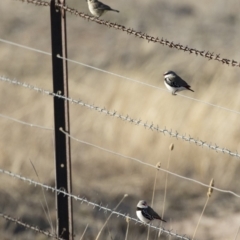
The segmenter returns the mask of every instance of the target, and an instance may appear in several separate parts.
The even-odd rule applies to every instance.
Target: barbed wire
[[[83,144],[94,147],[103,151],[122,157],[127,159],[132,160],[144,165],[157,169],[170,174],[174,176],[188,181],[193,182],[205,187],[209,188],[209,185],[206,184],[200,181],[190,178],[177,174],[165,169],[161,168],[160,169],[153,165],[145,162],[139,159],[132,157],[113,151],[109,149],[104,148],[95,144],[84,141],[74,137],[66,132],[61,128],[59,130],[72,139]],[[0,117],[2,117],[18,123],[32,127],[39,128],[45,130],[51,130],[53,131],[54,129],[26,122],[4,115],[0,114]],[[228,193],[240,198],[240,195],[234,192],[229,190],[225,190],[220,188],[215,187],[211,187],[215,190],[224,193]]]
[[[202,186],[209,188],[209,184],[206,184],[200,181],[196,180],[195,179],[183,176],[170,171],[162,168],[162,167],[160,168],[155,165],[145,162],[137,158],[132,157],[116,152],[109,149],[104,148],[99,146],[98,145],[87,142],[74,137],[70,134],[65,131],[61,128],[60,131],[72,139],[83,144],[94,147],[103,151],[119,156],[136,162],[147,166],[158,170],[163,172],[168,173],[173,176],[192,182],[196,183]],[[240,198],[240,195],[232,191],[219,188],[213,186],[211,188],[219,192],[231,194],[235,196],[236,197]]]
[[[104,114],[109,116],[114,117],[133,124],[135,125],[142,126],[146,129],[147,129],[161,133],[165,135],[169,135],[171,137],[185,141],[190,143],[194,143],[197,146],[201,147],[205,147],[211,150],[213,150],[217,152],[229,154],[231,156],[235,157],[240,158],[240,154],[236,151],[237,152],[234,152],[226,148],[221,147],[216,144],[207,143],[207,142],[202,140],[191,137],[190,135],[188,136],[180,134],[176,131],[170,130],[165,127],[166,128],[161,128],[153,123],[143,122],[143,120],[139,119],[135,119],[131,117],[128,115],[125,116],[118,113],[114,110],[115,111],[110,111],[105,108],[100,107],[90,104],[85,103],[81,100],[77,100],[57,94],[47,90],[25,83],[2,76],[0,76],[1,81],[9,83],[33,90],[40,93],[63,99],[70,102],[71,103],[83,106],[87,108]]]
[[[234,60],[224,58],[220,58],[220,54],[215,54],[208,51],[200,51],[180,44],[176,44],[167,40],[156,38],[141,32],[138,32],[133,29],[127,28],[124,26],[99,19],[88,15],[58,3],[57,6],[73,14],[83,18],[114,29],[123,31],[136,36],[147,41],[161,44],[170,48],[175,48],[175,49],[190,53],[194,53],[210,60],[215,60],[229,66],[240,67],[240,63]],[[51,96],[62,98],[66,100],[103,113],[107,115],[116,117],[128,122],[144,126],[144,127],[164,134],[167,133],[172,137],[179,138],[186,141],[192,142],[200,146],[204,146],[223,153],[227,153],[232,156],[240,157],[238,153],[234,153],[227,149],[212,145],[200,140],[194,139],[189,136],[188,139],[184,136],[179,135],[176,130],[175,133],[166,129],[160,129],[152,124],[143,123],[141,120],[133,119],[128,116],[123,116],[115,111],[111,112],[106,109],[82,102],[82,101],[69,98],[43,90],[33,86],[27,87],[35,91],[41,92]],[[123,217],[133,221],[137,224],[143,225],[140,221],[127,215],[96,203],[89,201],[85,198],[70,194],[52,187],[46,185],[7,171],[0,169],[0,172],[19,179],[32,185],[43,187],[46,190],[50,190],[59,194],[63,194],[68,197],[72,198],[83,203],[93,206],[93,208],[97,208],[102,211],[111,213],[119,217]],[[11,217],[0,212],[0,216],[9,221],[14,222],[22,226],[49,237],[56,239],[63,240],[55,235],[23,222],[18,219]],[[164,229],[149,225],[152,228],[159,231],[160,230],[166,234],[181,239],[189,240],[191,239]],[[49,6],[48,2],[32,0],[19,0],[21,1],[35,4],[41,6]],[[41,126],[28,123],[26,125],[33,127],[42,128]],[[0,116],[14,121],[14,119],[0,114]],[[17,122],[25,124],[22,120]],[[47,130],[53,130],[50,128],[44,128]],[[24,82],[22,86],[26,87]],[[219,107],[228,110],[230,109]],[[69,136],[73,139],[75,137]],[[238,113],[240,112],[234,111],[234,112]]]
[[[24,227],[32,230],[36,232],[44,235],[51,238],[59,240],[63,240],[65,239],[61,238],[56,235],[44,230],[42,230],[36,226],[35,226],[25,223],[22,221],[16,218],[10,217],[10,216],[5,214],[1,212],[0,211],[0,216],[6,220],[16,223]]]
[[[129,81],[139,84],[149,87],[159,90],[167,92],[169,92],[170,91],[166,89],[161,87],[157,87],[153,85],[131,78],[118,74],[108,71],[104,70],[100,68],[89,65],[78,61],[73,60],[57,55],[58,58],[77,64],[81,65],[82,66],[90,68],[95,70],[98,71],[112,75]],[[234,113],[240,115],[240,112],[235,110],[224,107],[214,104],[198,99],[191,97],[178,93],[176,93],[178,96],[197,102],[208,105],[212,107],[219,108],[219,109]]]
[[[92,21],[101,25],[104,25],[110,28],[111,28],[125,32],[128,34],[133,35],[138,38],[143,39],[149,42],[158,43],[164,46],[166,46],[170,48],[179,50],[192,54],[194,53],[196,56],[200,56],[208,59],[209,60],[214,60],[233,67],[240,67],[240,63],[237,61],[232,59],[232,60],[226,58],[222,58],[221,59],[220,54],[216,54],[213,52],[203,50],[199,50],[191,47],[185,46],[179,43],[175,43],[166,39],[165,40],[162,38],[154,37],[142,32],[134,30],[135,29],[125,27],[125,26],[98,18],[96,17],[91,16],[82,12],[77,11],[76,9],[65,6],[61,4],[55,3],[56,6],[72,14],[80,17],[88,21]],[[49,2],[34,0],[18,0],[20,1],[34,4],[38,6],[50,6]]]
[[[153,230],[160,231],[168,235],[173,236],[177,238],[186,240],[190,240],[190,238],[184,236],[176,233],[172,232],[172,230],[167,230],[162,227],[157,227],[150,224],[145,224],[138,220],[138,219],[131,217],[126,213],[122,213],[104,206],[103,207],[102,203],[98,204],[91,201],[87,200],[87,198],[74,195],[70,193],[65,192],[64,190],[60,190],[45,184],[40,183],[30,179],[11,172],[6,170],[0,169],[0,173],[5,174],[11,177],[16,178],[22,181],[34,186],[34,187],[38,186],[42,188],[47,191],[51,191],[58,194],[62,194],[67,197],[71,198],[74,200],[78,201],[82,204],[83,203],[93,207],[93,209],[97,208],[100,211],[104,211],[104,213],[109,213],[117,216],[118,217],[128,218],[129,220],[134,222],[135,224],[144,225],[144,226],[152,228]],[[0,214],[1,217],[3,215],[1,214]]]
[[[159,90],[167,92],[169,92],[167,89],[159,87],[157,87],[153,85],[128,77],[112,72],[96,67],[74,60],[67,58],[65,58],[59,55],[56,56],[59,58],[65,60],[69,62],[73,63],[99,71],[117,77],[142,85],[153,88]],[[226,111],[234,113],[240,115],[240,112],[235,110],[224,107],[208,102],[198,99],[191,97],[178,93],[177,94],[178,96],[197,102],[216,108]],[[50,56],[52,55],[51,53],[37,49],[23,45],[6,40],[0,38],[0,42],[1,42],[22,48],[32,51],[36,52]]]

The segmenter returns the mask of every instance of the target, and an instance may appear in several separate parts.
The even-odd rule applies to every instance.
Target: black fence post
[[[54,96],[54,112],[55,134],[55,157],[56,179],[56,188],[68,192],[66,193],[71,193],[71,168],[70,139],[58,129],[63,128],[66,132],[70,133],[69,112],[69,102]],[[55,6],[55,1],[51,0],[51,27],[52,49],[53,86],[53,92],[68,97],[68,80],[67,61],[57,57],[57,55],[67,58],[66,26],[66,11]],[[57,227],[57,236],[69,240],[73,240],[72,199],[67,197],[62,194],[56,194]],[[58,4],[65,5],[65,0],[56,0]]]

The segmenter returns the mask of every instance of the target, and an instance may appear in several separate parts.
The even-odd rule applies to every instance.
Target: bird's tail
[[[163,219],[159,219],[162,220],[160,221],[167,222],[167,221]]]
[[[113,11],[114,11],[119,13],[120,11],[113,9],[110,10]]]
[[[193,90],[189,87],[191,86],[187,87],[187,89],[193,92],[195,91]]]
[[[167,221],[163,219],[159,216],[154,218],[164,222],[168,222]]]

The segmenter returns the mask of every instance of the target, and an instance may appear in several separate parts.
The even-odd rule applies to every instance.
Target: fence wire
[[[240,158],[240,154],[236,151],[237,152],[234,152],[226,148],[221,147],[216,144],[212,144],[202,140],[194,138],[189,135],[184,135],[180,134],[176,131],[171,130],[173,129],[161,128],[153,123],[144,122],[143,120],[139,119],[135,119],[131,117],[128,115],[125,116],[118,113],[114,110],[115,111],[110,111],[105,108],[100,107],[90,104],[86,103],[81,100],[77,100],[67,97],[63,96],[59,94],[48,91],[26,83],[23,83],[17,80],[8,78],[3,76],[0,76],[0,80],[11,84],[16,85],[36,91],[36,92],[60,98],[70,102],[71,103],[83,106],[89,109],[105,114],[105,115],[121,119],[122,120],[131,123],[135,125],[142,126],[146,129],[147,129],[161,133],[165,135],[191,143],[193,143],[197,146],[202,147],[206,147],[209,149],[217,152],[229,154],[231,156],[235,157]]]
[[[145,224],[138,220],[138,219],[131,217],[126,213],[122,213],[104,206],[103,207],[102,203],[98,204],[88,200],[87,198],[74,195],[70,193],[68,193],[63,190],[57,189],[48,185],[40,183],[30,179],[11,172],[6,170],[0,169],[0,173],[7,175],[11,177],[16,178],[35,187],[39,186],[40,187],[47,191],[50,191],[58,194],[62,194],[67,197],[71,198],[74,200],[78,201],[82,204],[86,204],[90,206],[94,209],[99,209],[97,210],[102,211],[105,213],[109,213],[115,215],[115,216],[124,218],[134,222],[135,224],[142,225],[149,227],[154,230],[159,232],[160,231],[165,234],[169,236],[173,236],[180,239],[187,240],[191,240],[188,237],[175,233],[171,230],[167,230],[162,227],[157,227],[150,224]],[[1,213],[0,216],[4,217]],[[41,231],[43,230],[38,229]]]
[[[72,103],[80,105],[99,112],[109,116],[115,117],[134,124],[144,126],[145,128],[165,134],[175,138],[194,143],[198,146],[205,147],[218,152],[226,153],[232,156],[239,158],[240,156],[237,152],[235,153],[225,148],[220,147],[215,144],[210,144],[205,141],[195,139],[190,136],[181,135],[176,131],[169,130],[165,128],[161,130],[157,125],[145,123],[141,120],[131,118],[129,115],[124,116],[114,111],[110,111],[104,108],[85,103],[80,100],[76,100],[57,94],[51,92],[28,84],[13,80],[0,76],[0,80],[21,86],[51,96],[61,98]],[[158,43],[164,46],[175,49],[206,58],[209,60],[214,60],[233,67],[240,67],[240,63],[238,61],[220,57],[220,54],[215,54],[212,52],[203,50],[203,51],[176,43],[162,38],[154,37],[142,32],[114,23],[97,18],[60,4],[55,4],[60,8],[65,10],[70,13],[80,17],[86,20],[90,21],[118,30],[125,32],[128,34],[133,35],[141,39],[147,40],[149,42]],[[0,173],[19,179],[36,187],[39,186],[43,188],[47,191],[49,190],[58,194],[63,194],[63,195],[74,199],[82,204],[83,203],[106,213],[110,213],[119,217],[127,218],[139,225],[143,225],[140,221],[125,214],[93,202],[89,201],[84,197],[77,196],[44,184],[32,180],[10,172],[0,169]],[[20,220],[9,216],[0,212],[0,216],[5,219],[16,223],[24,227],[51,238],[62,240],[65,240],[49,232],[38,228],[23,222]],[[153,226],[148,224],[144,224],[145,225],[150,227],[155,230],[163,232],[167,235],[186,240],[190,240],[190,238],[183,236],[166,229]],[[38,6],[50,6],[49,2],[34,0],[18,0],[20,1],[34,4]],[[34,127],[41,127],[37,125],[31,125]]]
[[[43,234],[44,235],[50,238],[56,239],[59,240],[64,240],[63,238],[59,237],[58,237],[55,235],[47,231],[43,230],[42,230],[36,226],[33,226],[29,224],[25,223],[22,221],[16,218],[10,217],[10,216],[0,212],[0,216],[6,220],[9,221],[13,222],[24,227],[28,229],[30,229],[36,232],[37,233]]]
[[[150,167],[157,169],[166,173],[168,173],[174,176],[191,182],[196,183],[202,186],[209,188],[209,185],[197,180],[190,178],[177,174],[165,169],[156,167],[156,165],[153,165],[136,158],[125,155],[102,147],[89,142],[84,141],[74,137],[66,132],[62,129],[58,129],[70,138],[76,141],[89,146],[94,147],[103,151],[131,160],[147,166]],[[19,123],[27,126],[32,127],[38,128],[44,130],[53,131],[54,129],[26,122],[20,120],[4,115],[0,114],[0,117]],[[234,196],[240,198],[240,195],[235,192],[229,190],[225,190],[220,188],[215,187],[211,187],[215,190],[224,193],[232,194]]]
[[[76,141],[89,146],[94,147],[101,150],[124,158],[129,160],[134,161],[138,163],[152,168],[157,169],[160,171],[167,173],[171,175],[191,182],[196,183],[202,186],[209,188],[209,185],[199,181],[192,178],[186,177],[175,173],[161,167],[162,168],[157,167],[157,166],[143,161],[137,158],[132,157],[116,152],[109,149],[104,148],[94,144],[81,140],[74,137],[66,132],[61,128],[60,131],[62,132],[70,138]],[[240,195],[232,191],[219,188],[213,186],[211,188],[219,192],[231,194],[236,197],[240,198]]]
[[[32,127],[41,129],[49,131],[53,131],[53,128],[41,126],[39,125],[30,123],[16,119],[17,118],[12,118],[12,117],[1,114],[0,113],[0,117],[3,118],[19,123],[25,125]]]
[[[61,57],[63,56],[57,55],[58,58],[65,60],[69,62],[73,63],[98,71],[117,77],[145,86],[155,89],[167,92],[169,93],[169,92],[166,88],[158,87],[155,86],[129,77],[125,76],[109,71],[105,70],[101,68],[97,67],[81,62],[72,59]],[[201,103],[216,108],[233,113],[240,115],[240,111],[238,111],[224,107],[208,102],[198,99],[188,96],[178,93],[176,94],[179,96],[185,98],[189,100]],[[51,53],[34,48],[19,44],[11,41],[5,40],[0,38],[0,42],[2,42],[8,44],[25,49],[43,54],[50,56],[52,55]]]
[[[179,43],[175,43],[166,39],[155,37],[149,35],[145,33],[138,31],[135,30],[131,28],[128,28],[122,25],[103,20],[99,18],[91,16],[82,12],[80,12],[73,8],[56,3],[55,5],[64,10],[72,14],[80,17],[88,21],[92,21],[101,25],[107,26],[107,27],[122,31],[139,38],[145,40],[149,42],[158,43],[164,46],[166,46],[170,48],[175,49],[191,54],[195,54],[196,56],[200,56],[208,59],[209,60],[214,60],[226,65],[234,67],[240,67],[240,62],[232,59],[222,58],[221,59],[220,54],[215,54],[214,52],[203,50],[199,50],[191,47],[185,46]],[[34,4],[38,6],[50,6],[50,3],[45,1],[31,0],[18,0],[20,1]]]

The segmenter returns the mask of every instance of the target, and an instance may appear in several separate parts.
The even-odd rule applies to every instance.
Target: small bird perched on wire
[[[193,92],[195,92],[190,88],[192,87],[174,72],[172,71],[168,71],[164,73],[164,82],[168,90],[172,92],[173,95],[176,95],[176,91],[177,92],[185,90],[189,90]]]
[[[99,17],[106,11],[111,11],[120,12],[117,10],[113,9],[107,5],[97,0],[86,0],[88,3],[89,10],[93,16],[98,17]]]
[[[136,212],[137,217],[143,222],[146,223],[148,223],[155,219],[160,220],[164,222],[167,222],[159,216],[150,206],[148,206],[146,201],[142,200],[140,200],[137,205]]]

